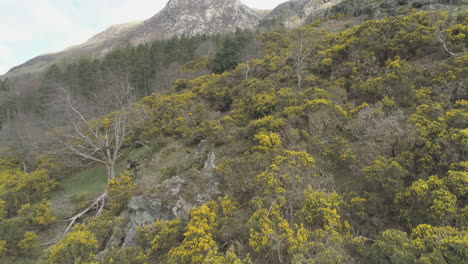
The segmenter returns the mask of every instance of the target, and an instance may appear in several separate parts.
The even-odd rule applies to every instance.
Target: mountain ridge
[[[226,32],[233,31],[238,28],[243,29],[256,27],[261,18],[261,16],[238,0],[203,0],[199,1],[177,0],[171,0],[167,4],[159,13],[145,21],[127,35],[127,39],[134,44],[139,44],[147,42],[153,39],[167,39],[176,36],[192,36],[202,34],[206,34],[211,35]]]
[[[41,72],[54,63],[59,63],[63,60],[77,58],[86,55],[101,57],[128,40],[131,44],[140,44],[159,39],[166,39],[177,36],[192,36],[200,34],[207,34],[211,35],[234,31],[238,28],[244,29],[256,27],[264,15],[258,13],[238,0],[201,0],[196,2],[187,0],[170,0],[163,9],[147,20],[113,25],[92,37],[84,43],[69,47],[59,52],[43,54],[35,57],[22,64],[12,67],[5,75],[0,75],[0,79],[20,76],[25,74]]]
[[[321,17],[325,16],[328,10],[332,7],[337,5],[341,3],[346,0],[291,0],[280,4],[267,15],[266,15],[265,19],[279,18],[285,26],[287,28],[294,28],[303,24],[308,19],[312,16],[317,17]]]
[[[253,28],[261,22],[266,22],[270,20],[276,20],[289,29],[300,26],[313,18],[320,18],[331,14],[350,13],[357,17],[376,18],[391,14],[401,6],[410,6],[422,10],[435,10],[452,5],[442,0],[428,0],[423,2],[407,0],[394,0],[378,1],[374,3],[351,0],[291,0],[280,4],[271,11],[257,10],[249,7],[238,0],[200,0],[195,2],[188,0],[170,0],[163,9],[147,20],[114,25],[95,35],[83,43],[69,47],[59,52],[40,55],[31,59],[24,63],[11,68],[6,74],[0,76],[0,80],[12,77],[20,77],[26,74],[36,74],[44,71],[47,67],[65,60],[70,61],[85,56],[102,57],[113,49],[126,42],[136,45],[159,39],[166,39],[176,36],[193,36],[199,34],[219,34],[233,31],[237,29]],[[452,3],[467,4],[467,0],[457,0]]]

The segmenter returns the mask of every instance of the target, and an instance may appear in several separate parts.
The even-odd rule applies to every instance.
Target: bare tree
[[[0,133],[0,146],[8,147],[17,157],[20,162],[24,172],[28,172],[30,166],[33,162],[34,154],[36,148],[35,144],[39,139],[43,132],[36,123],[34,117],[30,114],[19,112],[15,118],[4,124]]]
[[[79,111],[73,102],[69,91],[65,87],[60,88],[65,96],[66,110],[69,117],[70,123],[72,129],[61,137],[61,143],[73,154],[92,163],[96,162],[106,165],[108,180],[115,178],[115,165],[117,161],[122,155],[121,151],[127,132],[128,120],[128,109],[122,105],[120,109],[106,116],[103,120],[95,119],[87,119],[83,113]]]
[[[200,57],[214,55],[212,54],[216,53],[217,47],[216,41],[212,40],[207,40],[198,45],[197,49],[195,51],[195,57]]]
[[[153,80],[152,81],[153,92],[163,92],[169,90],[173,84],[174,84],[175,80],[184,78],[179,71],[179,69],[183,67],[180,63],[174,62],[167,67],[157,72]]]
[[[70,154],[79,158],[84,162],[88,164],[98,163],[103,164],[106,168],[108,181],[116,178],[115,169],[116,163],[123,154],[123,148],[131,118],[131,108],[134,98],[131,94],[132,89],[129,82],[125,80],[125,75],[120,75],[124,77],[120,80],[118,76],[114,76],[101,91],[95,94],[85,102],[73,98],[71,93],[68,88],[63,85],[57,84],[56,88],[61,98],[63,109],[67,117],[68,125],[64,127],[55,129],[51,140],[56,143],[54,146],[63,146],[59,150],[55,150],[55,154]],[[64,235],[68,233],[74,224],[81,218],[88,213],[93,210],[97,211],[96,215],[100,214],[106,204],[107,196],[107,189],[85,209],[71,218],[67,219],[70,223],[61,236],[43,245],[53,244],[60,240]]]
[[[306,60],[311,54],[313,50],[313,46],[314,40],[310,31],[308,30],[301,29],[294,31],[293,39],[292,56],[294,62],[297,76],[298,86],[299,91],[303,90],[302,89],[302,83],[304,76],[304,69],[306,64]]]
[[[350,133],[362,142],[366,163],[368,164],[380,156],[389,157],[396,157],[404,146],[408,138],[411,138],[414,130],[413,126],[408,121],[402,112],[400,110],[389,115],[384,114],[379,106],[370,106],[360,111],[354,120],[350,124]]]
[[[249,63],[242,63],[237,66],[238,71],[241,73],[241,74],[244,80],[247,80],[249,77],[250,69],[251,71]]]
[[[241,51],[241,61],[245,63],[247,63],[252,60],[254,59],[258,59],[262,57],[264,53],[264,49],[263,42],[259,39],[256,37],[251,41],[249,41],[246,45]]]
[[[28,82],[29,80],[25,78],[25,80],[11,80],[11,88],[0,93],[0,104],[2,107],[4,112],[3,115],[4,121],[14,121],[15,117],[20,114],[25,113],[27,109],[27,106],[31,105],[30,98],[31,90],[30,86]]]

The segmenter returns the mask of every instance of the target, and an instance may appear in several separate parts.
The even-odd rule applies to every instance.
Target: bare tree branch
[[[97,113],[85,114],[86,107],[79,108],[69,89],[65,86],[57,83],[56,87],[62,96],[64,111],[67,115],[68,125],[55,130],[55,133],[51,134],[52,141],[65,148],[61,153],[71,154],[87,162],[88,164],[97,163],[103,164],[106,168],[108,181],[115,178],[115,166],[118,160],[123,154],[123,149],[128,130],[131,112],[130,107],[132,101],[130,82],[124,79],[114,83],[99,93],[95,94],[96,102],[92,105],[87,106],[92,109],[97,109],[102,108]],[[67,220],[69,224],[61,236],[40,246],[53,244],[57,242],[68,233],[76,222],[91,211],[96,210],[96,214],[100,214],[105,207],[107,196],[107,190],[85,209]],[[104,115],[99,118],[98,115]],[[110,93],[112,97],[108,96]]]
[[[310,33],[305,30],[298,30],[294,32],[293,41],[294,41],[293,45],[292,56],[293,57],[296,70],[299,91],[303,90],[302,89],[302,83],[304,76],[304,68],[306,63],[306,59],[310,56],[313,51],[313,43],[314,41]]]

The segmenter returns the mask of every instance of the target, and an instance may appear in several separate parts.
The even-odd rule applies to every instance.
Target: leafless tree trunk
[[[115,166],[116,162],[122,155],[121,150],[127,133],[128,119],[128,109],[122,105],[120,109],[101,120],[92,119],[88,120],[77,108],[73,102],[69,91],[63,87],[59,87],[65,96],[66,110],[68,114],[72,129],[61,138],[61,143],[73,154],[92,163],[97,162],[105,165],[107,170],[107,174],[109,181],[115,177]]]
[[[293,41],[294,41],[293,45],[292,56],[293,57],[296,70],[299,91],[303,90],[302,89],[302,83],[304,76],[304,69],[306,62],[307,57],[309,57],[313,50],[312,44],[313,42],[312,38],[309,33],[305,30],[298,30],[294,32]]]
[[[250,69],[250,65],[247,63],[242,63],[238,65],[238,68],[240,72],[241,73],[244,80],[247,80],[249,77]]]
[[[30,114],[19,112],[14,119],[4,124],[0,132],[0,146],[8,147],[18,158],[25,173],[29,171],[29,165],[32,164],[37,141],[42,136],[43,132],[35,122],[34,117]]]
[[[80,158],[80,159],[88,164],[97,163],[103,164],[106,168],[108,181],[116,177],[115,169],[116,163],[123,154],[122,150],[128,131],[131,115],[130,107],[133,102],[133,97],[130,95],[132,90],[128,81],[115,79],[113,83],[111,83],[99,93],[94,95],[95,102],[84,104],[86,106],[79,106],[79,100],[74,100],[70,92],[64,85],[56,84],[57,91],[62,95],[61,99],[65,113],[68,119],[67,124],[64,128],[58,128],[52,136],[52,140],[58,146],[62,146],[62,150],[56,151],[56,154],[70,154]],[[73,225],[81,218],[95,209],[97,215],[101,213],[108,197],[107,191],[105,191],[85,209],[67,220],[69,224],[61,236],[43,245],[53,244],[57,242],[70,231]]]
[[[254,59],[258,59],[262,57],[264,53],[264,49],[263,44],[261,40],[257,38],[255,38],[244,47],[242,51],[241,52],[241,62],[247,63],[252,60]]]
[[[54,239],[46,243],[38,245],[39,246],[45,246],[55,244],[67,234],[78,220],[93,209],[97,209],[97,215],[100,214],[104,207],[107,196],[106,192],[102,193],[97,199],[84,210],[72,217],[66,220],[70,222],[70,223],[62,234]]]

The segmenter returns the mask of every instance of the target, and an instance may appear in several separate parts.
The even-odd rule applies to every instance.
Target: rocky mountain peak
[[[232,4],[232,3],[240,5],[240,1],[236,0],[199,0],[195,1],[191,0],[171,0],[167,3],[167,7],[172,8],[178,9],[191,8],[195,8],[201,6],[209,6],[209,7],[219,3],[224,4]]]
[[[129,40],[136,44],[143,43],[151,39],[170,38],[174,36],[193,36],[199,34],[217,34],[236,30],[238,28],[242,29],[255,27],[259,23],[261,16],[253,10],[246,6],[238,0],[171,0],[162,11],[143,23],[129,34]]]

